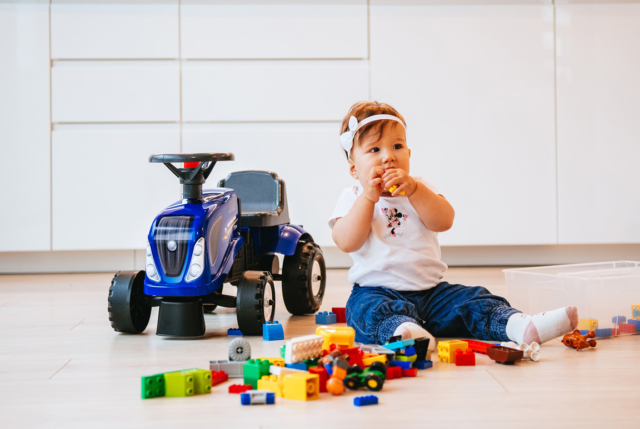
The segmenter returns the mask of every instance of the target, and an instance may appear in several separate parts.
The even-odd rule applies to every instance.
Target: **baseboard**
[[[525,266],[552,265],[620,260],[629,260],[640,261],[640,244],[596,244],[592,245],[548,245],[526,246],[442,246],[442,259],[450,266]],[[122,270],[144,269],[145,257],[143,249],[135,250],[60,251],[40,252],[0,252],[0,274],[26,273],[107,272],[114,272]],[[328,268],[348,268],[352,266],[351,257],[334,246],[322,246],[323,251]]]

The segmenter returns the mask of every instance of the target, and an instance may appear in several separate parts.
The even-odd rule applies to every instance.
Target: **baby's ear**
[[[355,165],[352,159],[350,158],[348,159],[349,163],[349,172],[352,177],[357,180],[358,180],[358,175],[356,170]]]

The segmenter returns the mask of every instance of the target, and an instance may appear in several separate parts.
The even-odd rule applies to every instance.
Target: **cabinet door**
[[[294,2],[265,4],[248,4],[241,2],[225,4],[182,0],[181,5],[181,32],[182,58],[193,59],[281,59],[310,58],[314,59],[333,58],[367,58],[367,4],[365,0],[353,0],[346,2],[323,2],[300,4]]]
[[[178,0],[156,0],[152,3],[146,2],[141,4],[108,2],[83,4],[76,2],[62,2],[54,1],[51,7],[51,55],[53,59],[144,59],[179,58],[179,19]]]
[[[554,94],[553,5],[430,5],[408,6],[371,5],[371,91],[372,99],[388,103],[397,108],[407,121],[408,144],[412,151],[411,173],[435,183],[457,211],[454,227],[440,237],[442,245],[500,245],[557,243]]]
[[[198,61],[184,63],[182,70],[183,119],[187,122],[218,121],[341,121],[353,102],[368,98],[368,61],[229,61],[222,62]]]
[[[640,24],[640,3],[628,4],[571,4],[557,5],[558,177],[559,211],[559,243],[640,243],[640,195],[637,190],[640,179]]]
[[[183,130],[183,151],[187,153],[192,152],[232,152],[235,156],[235,161],[217,163],[204,189],[216,187],[218,181],[234,171],[251,170],[264,170],[276,172],[286,183],[289,211],[291,223],[303,226],[321,246],[334,246],[330,229],[327,222],[342,190],[354,183],[348,173],[348,163],[339,144],[339,123],[327,123],[303,124],[203,124],[184,125]]]
[[[0,196],[2,208],[0,212],[0,251],[35,251],[50,250],[50,110],[48,4],[0,3],[0,51],[2,55],[0,62],[0,146],[2,150],[2,167],[0,171]]]
[[[52,87],[52,114],[53,122],[163,122],[180,120],[180,80],[179,63],[175,61],[56,61],[51,71]]]
[[[53,250],[126,249],[139,249],[144,248],[151,223],[157,214],[165,207],[181,198],[178,179],[161,164],[152,164],[148,162],[149,155],[156,153],[178,153],[180,146],[179,125],[68,125],[56,127],[53,132],[53,223]]]

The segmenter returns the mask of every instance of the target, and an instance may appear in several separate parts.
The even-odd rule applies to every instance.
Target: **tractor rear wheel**
[[[236,308],[238,324],[239,328],[243,335],[248,336],[253,335],[258,336],[262,335],[263,329],[263,324],[267,321],[273,322],[275,311],[275,290],[272,277],[269,272],[251,271],[246,271],[243,275],[238,285],[236,300]]]

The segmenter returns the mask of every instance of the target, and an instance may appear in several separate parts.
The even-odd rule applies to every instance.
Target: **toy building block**
[[[455,362],[456,366],[475,366],[475,353],[469,349],[465,350],[457,349],[456,351]]]
[[[243,368],[244,362],[234,362],[226,360],[214,360],[210,362],[210,370],[216,372],[223,371],[227,374],[229,378],[243,378]]]
[[[420,370],[424,370],[430,368],[432,368],[433,365],[431,360],[424,360],[420,361],[416,361],[414,364],[414,367]]]
[[[274,375],[270,375],[268,376],[264,376],[257,382],[258,390],[262,390],[269,391],[275,393],[276,397],[283,397],[283,383],[278,376]]]
[[[618,327],[621,333],[628,333],[632,334],[636,333],[637,328],[635,324],[625,323],[619,323]]]
[[[263,340],[270,341],[284,340],[284,334],[282,325],[278,323],[278,321],[271,322],[267,321],[263,326]]]
[[[243,336],[240,330],[236,328],[231,328],[227,330],[227,336]]]
[[[613,333],[613,332],[611,328],[603,328],[599,329],[596,329],[594,330],[596,338],[611,337]]]
[[[640,320],[630,319],[628,319],[628,323],[634,325],[636,327],[636,331],[639,332],[640,332]]]
[[[488,343],[480,341],[468,340],[466,340],[470,349],[474,352],[486,355],[487,351],[486,352],[487,347],[494,347],[495,345]]]
[[[332,307],[332,312],[336,315],[336,319],[337,323],[346,323],[346,317],[345,313],[346,309],[343,307]]]
[[[632,318],[632,319],[636,320],[640,320],[640,303],[636,303],[638,304],[634,304],[631,306]]]
[[[399,361],[414,363],[417,359],[417,355],[415,355],[415,354],[409,357],[402,355],[398,355],[397,353],[394,359],[394,360]]]
[[[387,367],[386,380],[388,380],[402,377],[402,368],[397,366],[389,366]]]
[[[408,357],[414,356],[416,355],[416,351],[414,347],[413,346],[404,350],[404,355]]]
[[[615,328],[611,328],[612,334],[612,336],[616,336],[620,335],[620,330],[621,329],[613,327]]]
[[[374,395],[367,395],[369,396],[355,397],[354,400],[354,405],[359,407],[362,406],[372,405],[376,405],[380,402],[378,402],[378,398]]]
[[[269,362],[258,359],[252,359],[243,364],[243,374],[244,384],[249,384],[255,389],[257,389],[257,382],[264,376],[270,374],[269,368],[273,365]]]
[[[188,371],[180,371],[176,372],[164,373],[165,381],[165,396],[170,397],[182,397],[194,395],[194,374]]]
[[[417,368],[412,368],[410,369],[402,369],[402,376],[405,377],[416,377],[418,372]]]
[[[487,348],[487,355],[493,360],[497,363],[499,363],[507,365],[511,365],[518,361],[522,359],[524,353],[520,350],[514,349],[507,347],[495,346],[497,347],[493,347]]]
[[[294,369],[298,369],[303,371],[307,371],[307,366],[305,362],[296,362],[298,363],[293,363],[285,364],[285,367]]]
[[[141,377],[141,398],[146,399],[165,396],[165,383],[164,374],[155,374],[157,375],[145,376]]]
[[[468,344],[466,341],[454,340],[449,341],[440,341],[437,346],[438,352],[438,358],[440,362],[451,363],[455,363],[455,352],[459,349],[464,351],[468,349]]]
[[[304,361],[304,360],[316,358],[322,356],[322,351],[323,337],[316,335],[309,335],[295,338],[290,340],[286,343],[285,358],[285,363],[290,364]]]
[[[383,345],[383,347],[396,351],[402,349],[408,348],[409,347],[414,346],[416,340],[412,339],[407,339],[409,340],[402,340],[391,342],[387,344]]]
[[[290,368],[275,366],[272,365],[269,369],[270,374],[272,374],[280,377],[284,376],[288,374],[297,373],[307,373],[307,371],[298,369]]]
[[[272,358],[264,357],[260,357],[256,359],[258,359],[265,360],[271,363],[272,365],[277,366],[284,367],[285,365],[284,358]]]
[[[229,377],[224,371],[211,371],[211,386],[214,386],[222,383],[226,381],[228,381]]]
[[[598,329],[598,319],[579,319],[579,321],[577,329],[580,330],[585,330],[589,331],[593,330]]]
[[[350,327],[333,327],[321,326],[316,329],[316,335],[322,336],[323,340],[322,349],[329,351],[331,344],[343,345],[349,347],[353,347],[355,336],[355,330]]]
[[[241,402],[242,405],[275,404],[275,394],[271,392],[255,390],[240,394]]]
[[[320,312],[316,314],[316,324],[324,325],[328,325],[337,323],[337,315],[332,312],[328,312],[324,311],[326,312]]]
[[[623,315],[619,315],[621,316],[614,316],[612,319],[612,323],[617,324],[621,323],[625,323],[626,321],[626,317]]]
[[[390,365],[400,367],[401,369],[406,370],[411,369],[412,365],[412,362],[406,361],[401,361],[393,360]]]
[[[353,347],[349,348],[343,348],[339,350],[347,360],[350,366],[357,365],[364,369],[364,365],[365,366],[362,360],[363,353],[361,349]]]
[[[430,360],[430,349],[429,351],[430,338],[426,337],[419,338],[414,339],[414,343],[413,347],[416,351],[418,361],[423,360]],[[426,355],[429,354],[429,357]]]
[[[308,372],[312,374],[318,375],[319,379],[319,389],[320,393],[326,393],[327,391],[326,385],[329,378],[329,375],[325,368],[321,366],[316,366],[318,367],[313,367],[309,368]]]
[[[319,399],[319,376],[316,374],[309,374],[311,373],[303,374],[296,373],[294,374],[288,374],[282,378],[283,386],[283,394],[285,398],[304,401],[311,400]]]
[[[208,370],[199,369],[195,368],[195,369],[186,370],[192,373],[194,377],[194,394],[200,394],[211,393],[212,383],[212,371]],[[224,376],[226,381],[228,378],[225,372]]]
[[[380,362],[386,364],[387,362],[387,356],[385,355],[377,355],[375,356],[363,358],[362,361],[365,367],[369,367],[373,362]]]
[[[228,349],[229,361],[248,361],[251,357],[251,347],[248,341],[242,338],[237,338],[232,341],[229,345]]]
[[[306,369],[308,370],[310,368],[318,366],[318,364],[319,358],[316,358],[312,359],[308,359],[302,362],[306,365]]]
[[[373,345],[363,345],[359,347],[364,351],[362,352],[376,354],[380,355],[384,355],[390,358],[392,358],[395,356],[395,352],[383,346]]]
[[[234,384],[228,387],[228,393],[233,394],[237,394],[244,393],[254,388],[250,385],[244,385]]]

